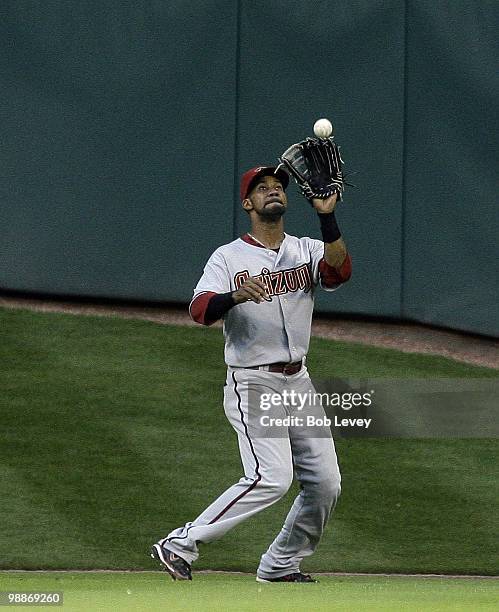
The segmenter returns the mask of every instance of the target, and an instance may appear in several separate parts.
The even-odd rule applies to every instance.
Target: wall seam
[[[239,206],[239,182],[238,178],[239,166],[239,124],[240,106],[239,99],[240,89],[241,43],[241,0],[237,0],[236,7],[236,38],[235,61],[235,87],[234,96],[235,100],[234,109],[234,149],[233,153],[234,157],[233,174],[233,199],[232,222],[232,239],[236,239],[238,235],[238,225],[237,221]]]
[[[406,220],[407,186],[406,180],[407,174],[407,163],[408,99],[408,5],[411,0],[405,0],[404,5],[404,34],[403,57],[403,97],[402,140],[402,166],[401,189],[401,223],[400,268],[400,294],[399,298],[400,308],[400,316],[405,317],[405,260],[406,238]]]

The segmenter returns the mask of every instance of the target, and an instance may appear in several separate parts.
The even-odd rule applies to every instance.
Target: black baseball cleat
[[[173,580],[192,580],[191,567],[186,561],[171,551],[165,548],[161,544],[157,543],[151,547],[151,557],[159,561],[163,565],[165,570],[170,574]]]
[[[256,581],[264,583],[284,582],[305,583],[317,583],[318,581],[314,579],[309,575],[298,572],[279,577],[268,579],[261,578],[257,576]]]

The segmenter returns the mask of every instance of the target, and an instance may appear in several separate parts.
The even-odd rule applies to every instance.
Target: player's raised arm
[[[351,275],[351,260],[337,223],[334,212],[338,200],[341,200],[346,185],[351,185],[344,180],[343,163],[339,147],[336,143],[333,134],[333,126],[328,119],[319,119],[314,125],[315,138],[308,138],[291,146],[279,157],[279,161],[286,167],[295,180],[302,193],[319,215],[324,246],[324,253],[319,265],[320,280],[323,288],[332,289],[347,281]]]
[[[322,237],[325,245],[324,252],[324,258],[327,264],[335,268],[341,268],[348,256],[347,248],[342,236],[335,217],[335,209],[337,202],[337,194],[334,194],[326,199],[312,199],[312,205],[317,212],[319,217],[321,228]]]
[[[352,262],[345,243],[343,239],[335,217],[335,209],[337,201],[337,196],[335,194],[326,199],[314,199],[310,201],[318,214],[323,242],[323,253],[318,264],[318,273],[321,287],[327,290],[332,290],[337,288],[350,279],[352,271]]]

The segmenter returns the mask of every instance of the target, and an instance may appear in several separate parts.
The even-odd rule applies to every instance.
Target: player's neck
[[[283,222],[282,218],[274,222],[259,222],[253,223],[250,231],[250,235],[264,246],[271,249],[275,249],[279,247],[284,239]]]

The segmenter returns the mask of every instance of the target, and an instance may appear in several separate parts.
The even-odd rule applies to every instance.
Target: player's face
[[[248,195],[246,209],[253,210],[259,215],[265,217],[279,217],[283,215],[287,206],[287,198],[283,187],[281,183],[275,176],[270,175],[260,177]]]

